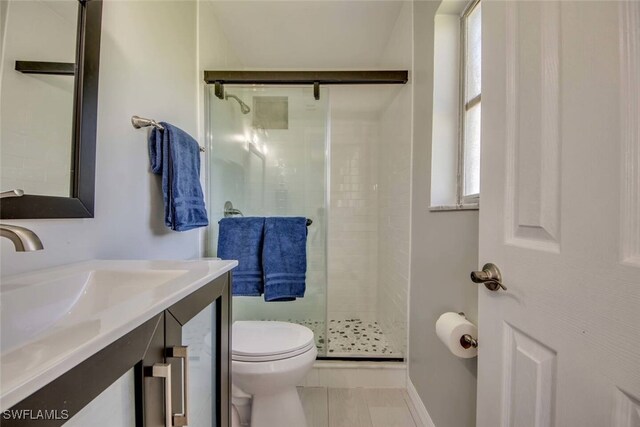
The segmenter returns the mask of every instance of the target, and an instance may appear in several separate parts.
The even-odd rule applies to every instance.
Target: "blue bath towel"
[[[154,174],[162,175],[162,185],[164,204],[164,217],[166,226],[175,231],[185,231],[208,225],[208,218],[205,206],[203,194],[200,182],[200,156],[198,143],[188,134],[182,130],[165,122],[161,122],[164,130],[153,128],[149,137],[149,153],[151,168]]]
[[[238,260],[239,264],[233,272],[233,281],[232,291],[233,295],[248,296],[261,296],[264,288],[262,263],[263,247],[263,231],[265,219],[261,217],[247,217],[245,218],[224,218],[219,221],[218,257],[224,260]]]
[[[307,234],[306,217],[274,217],[265,219],[263,262],[265,280],[264,297],[266,301],[290,301],[304,296],[305,290],[306,268],[307,261],[306,256],[306,240]]]

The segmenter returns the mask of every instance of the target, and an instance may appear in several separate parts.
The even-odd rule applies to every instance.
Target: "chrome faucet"
[[[21,189],[13,189],[8,191],[4,191],[0,193],[0,198],[6,198],[21,197],[24,195],[24,191]]]
[[[43,244],[37,235],[32,231],[26,228],[18,226],[5,224],[0,224],[0,237],[5,237],[12,241],[17,252],[27,252],[41,250],[43,249]]]
[[[18,226],[6,224],[0,224],[0,237],[5,237],[12,241],[17,252],[27,252],[41,250],[43,249],[43,244],[37,235],[32,231],[26,228]],[[17,197],[21,197],[24,195],[24,191],[20,189],[14,189],[16,190],[5,191],[0,193],[0,198]]]

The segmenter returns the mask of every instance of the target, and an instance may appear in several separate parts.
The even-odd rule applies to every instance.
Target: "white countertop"
[[[118,261],[96,260],[62,266],[4,278],[0,286],[0,311],[3,319],[0,325],[0,411],[4,411],[172,305],[236,266],[238,262],[209,259],[188,261]]]

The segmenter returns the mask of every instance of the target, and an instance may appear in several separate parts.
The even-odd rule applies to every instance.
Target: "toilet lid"
[[[314,333],[308,328],[297,324],[275,321],[235,321],[232,327],[232,355],[234,360],[256,360],[264,361],[281,359],[298,355],[314,346]]]

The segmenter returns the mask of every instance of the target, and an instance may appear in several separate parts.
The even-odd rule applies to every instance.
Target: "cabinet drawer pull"
[[[164,378],[165,412],[165,427],[172,427],[172,408],[171,395],[172,391],[171,378],[171,365],[163,363],[157,363],[152,366],[150,377]]]
[[[174,346],[167,349],[167,357],[172,358],[178,358],[182,360],[182,376],[183,380],[182,389],[182,406],[183,412],[179,413],[173,414],[173,426],[176,427],[188,426],[188,389],[189,385],[188,378],[189,367],[188,348],[187,346]]]

